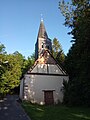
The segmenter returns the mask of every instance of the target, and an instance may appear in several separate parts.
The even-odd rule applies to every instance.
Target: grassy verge
[[[55,105],[51,106],[44,106],[34,105],[28,102],[23,102],[22,105],[25,110],[29,116],[30,116],[31,120],[90,120],[90,108],[77,108],[61,106],[60,105],[54,106]]]

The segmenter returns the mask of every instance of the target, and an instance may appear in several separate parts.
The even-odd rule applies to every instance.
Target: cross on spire
[[[43,21],[43,16],[42,18],[43,15],[41,13],[41,21]]]

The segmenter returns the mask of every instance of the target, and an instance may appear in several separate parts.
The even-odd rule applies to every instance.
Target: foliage
[[[89,33],[90,29],[90,5],[89,0],[81,0],[75,1],[77,0],[72,0],[72,4],[70,5],[69,3],[67,4],[63,1],[59,3],[59,7],[61,11],[65,18],[65,25],[71,27],[72,29],[72,31],[68,34],[72,34],[73,36],[73,41],[72,39],[73,44],[68,53],[65,62],[66,67],[68,74],[69,72],[70,79],[68,85],[67,96],[69,96],[65,98],[68,100],[66,100],[68,104],[77,105],[85,105],[90,106],[90,101],[89,103],[90,97],[90,76],[89,72],[90,60],[90,41],[89,43],[90,35]]]
[[[8,61],[5,67],[4,68],[5,70],[1,77],[0,92],[0,93],[4,93],[2,94],[7,93],[12,89],[18,86],[20,81],[21,71],[21,67],[22,63],[21,65],[21,59],[18,57],[20,57],[18,53],[18,55],[16,54],[17,55],[13,54],[8,54],[10,55],[5,55],[5,60],[3,61]]]
[[[1,44],[0,42],[0,54],[5,54],[6,53],[4,44]]]
[[[24,59],[22,70],[22,76],[26,73],[28,69],[32,67],[35,61],[35,55],[34,52],[31,56],[26,59]]]
[[[57,55],[56,59],[60,65],[64,66],[65,56],[65,54],[61,51],[59,51]]]
[[[53,40],[52,51],[54,57],[54,59],[55,57],[58,62],[59,63],[63,65],[64,64],[65,56],[61,46],[58,40],[56,39],[58,38],[54,38]]]
[[[43,106],[32,104],[28,102],[23,102],[22,105],[25,110],[32,120],[53,120],[51,119],[56,120],[89,120],[90,118],[90,108],[84,108],[74,107],[76,108],[72,107],[70,107],[72,108],[68,107],[60,105]]]
[[[0,96],[1,96],[8,93],[9,92],[13,90],[18,87],[20,83],[20,79],[25,73],[32,65],[34,61],[34,54],[30,57],[27,58],[29,59],[25,59],[25,58],[22,54],[17,51],[12,54],[6,54],[5,47],[3,44],[0,44]]]

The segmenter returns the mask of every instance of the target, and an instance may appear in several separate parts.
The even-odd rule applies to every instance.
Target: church
[[[63,81],[68,81],[69,79],[69,77],[65,70],[59,65],[55,59],[52,54],[52,44],[51,40],[48,36],[45,28],[43,20],[41,20],[39,29],[37,39],[35,46],[35,62],[32,68],[29,69],[21,80],[20,83],[20,95],[19,95],[21,100],[27,100],[31,102],[32,103],[36,103],[42,105],[46,104],[47,105],[54,104],[58,104],[58,102],[62,102],[63,100]]]

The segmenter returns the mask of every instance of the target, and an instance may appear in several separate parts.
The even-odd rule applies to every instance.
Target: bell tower
[[[35,59],[38,59],[45,50],[45,49],[49,49],[47,50],[52,51],[52,44],[51,39],[49,39],[44,25],[43,19],[41,19],[40,25],[38,33],[37,40],[35,46]]]

